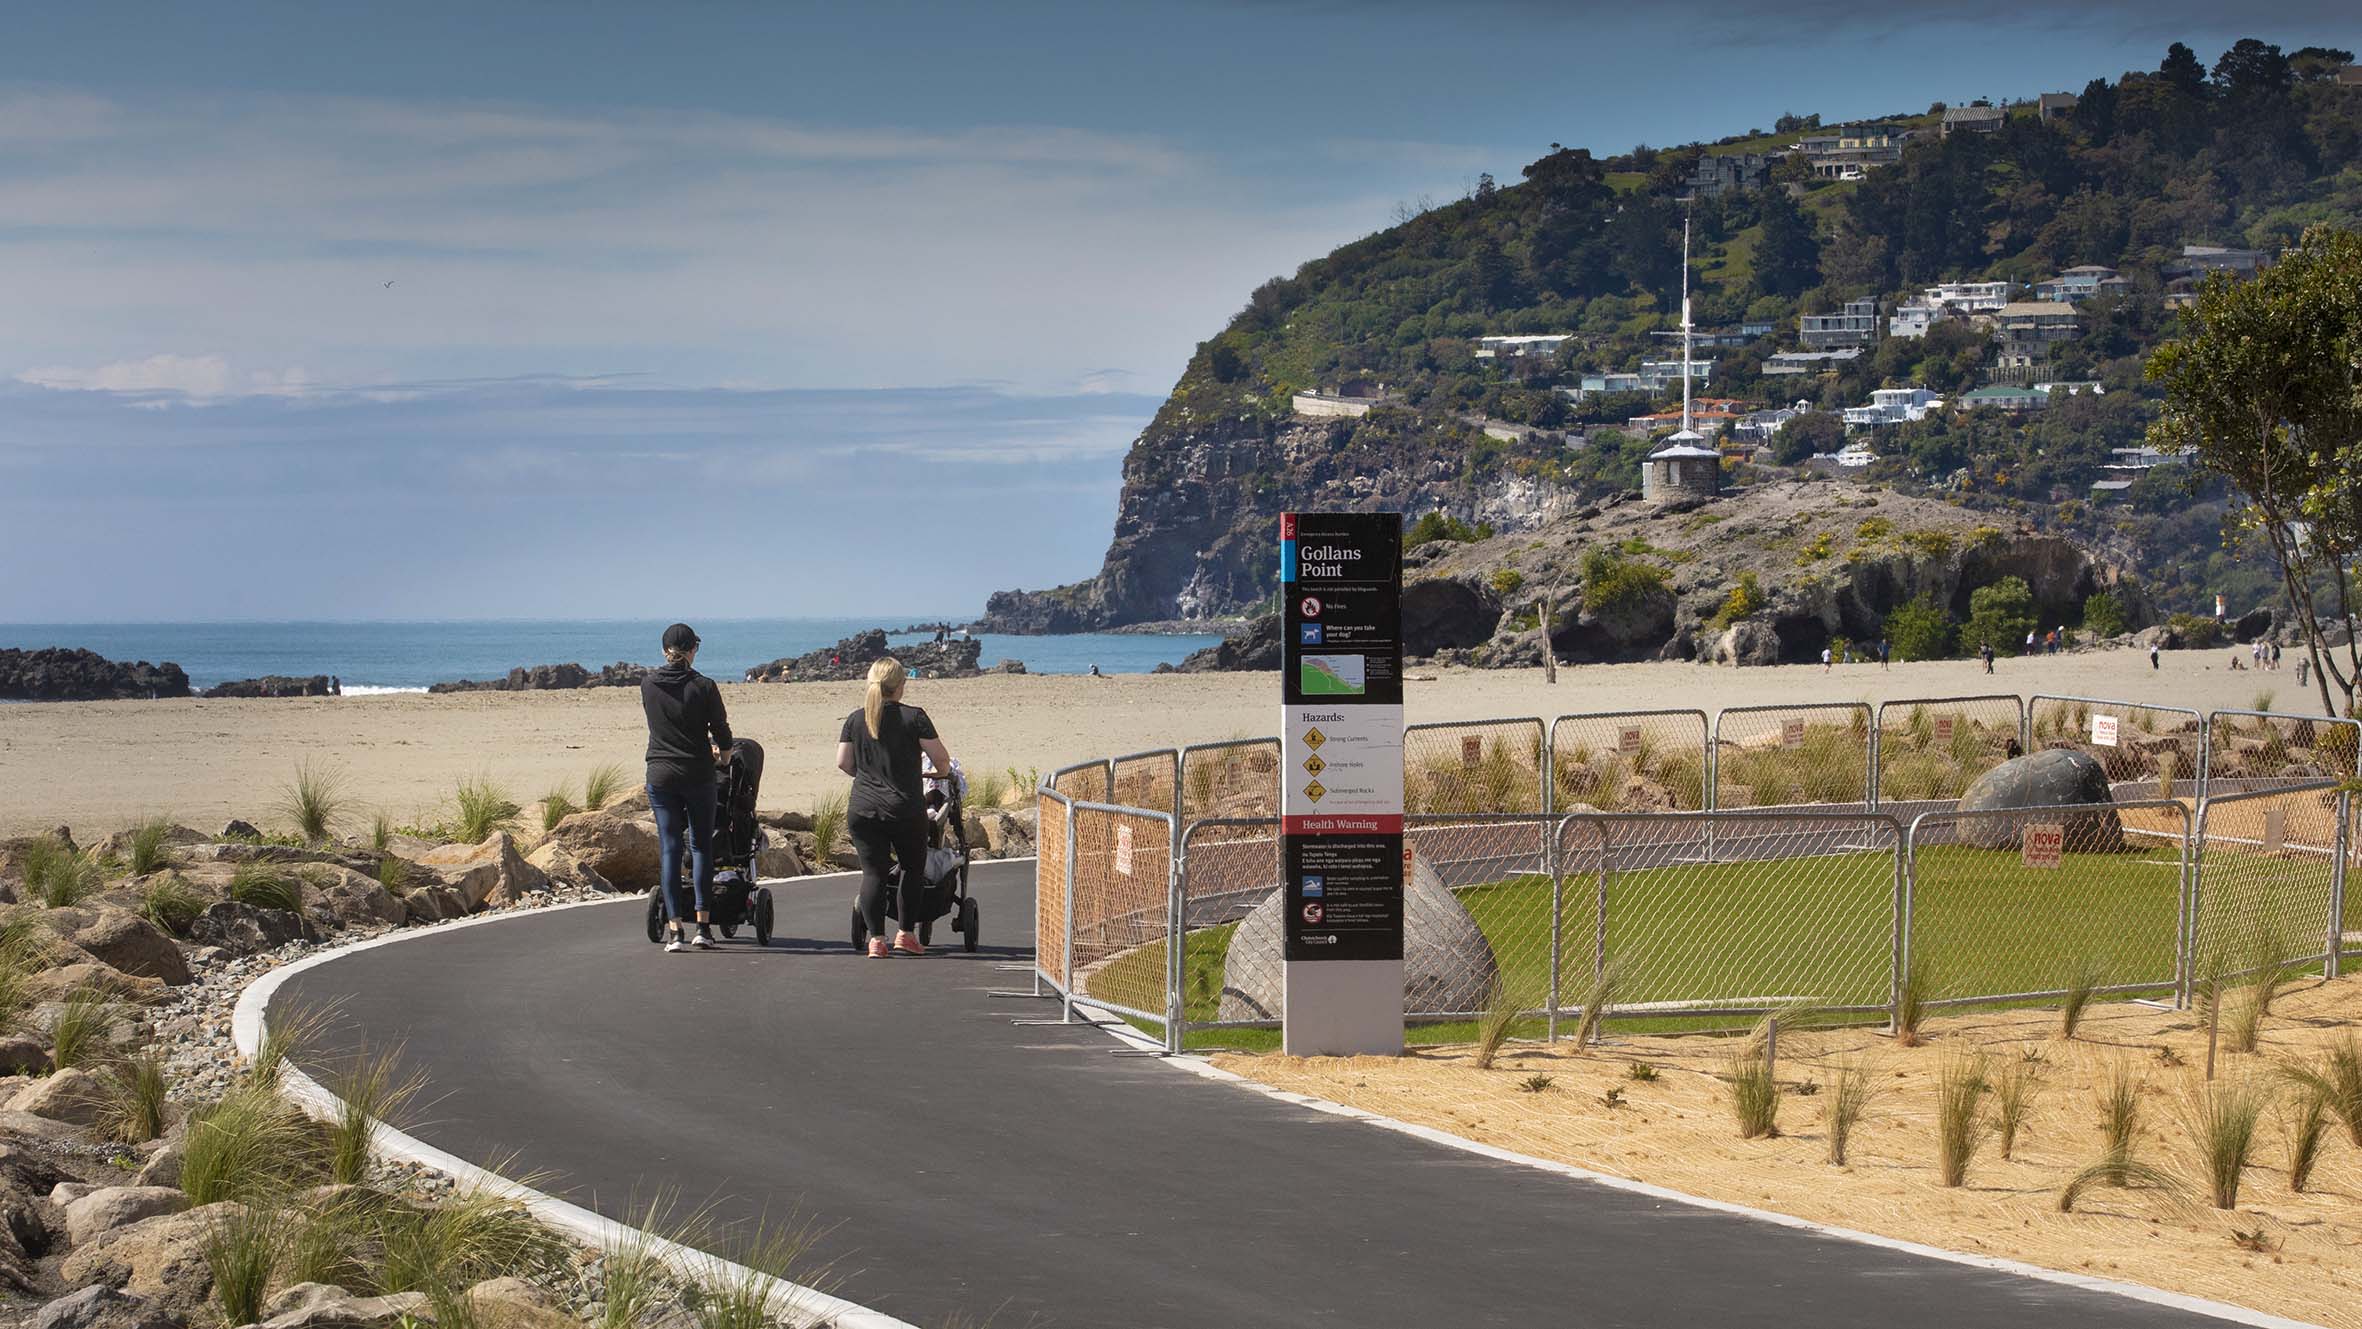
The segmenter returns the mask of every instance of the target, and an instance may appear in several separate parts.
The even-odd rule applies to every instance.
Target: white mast
[[[1683,410],[1681,430],[1686,435],[1692,433],[1692,390],[1691,385],[1692,327],[1689,282],[1690,219],[1685,211],[1682,263],[1682,360]]]

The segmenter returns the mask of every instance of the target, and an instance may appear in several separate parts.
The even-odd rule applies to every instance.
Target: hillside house
[[[1748,320],[1728,327],[1695,333],[1693,338],[1695,347],[1713,349],[1742,348],[1773,333],[1775,324],[1768,320]]]
[[[1767,358],[1761,372],[1767,376],[1831,373],[1860,356],[1864,352],[1860,346],[1826,351],[1789,351],[1776,353]]]
[[[2111,449],[2112,461],[2103,464],[2102,469],[2114,472],[2136,474],[2161,467],[2187,465],[2190,459],[2187,451],[2169,451],[2143,445]]]
[[[1963,394],[1958,400],[1958,405],[1970,410],[1987,409],[2018,411],[2038,409],[2048,404],[2047,395],[2032,388],[2016,385],[1988,385]]]
[[[1972,315],[1996,312],[2010,300],[2010,283],[2004,281],[1943,283],[1923,289],[1924,302],[1940,310],[1956,315]]]
[[[1867,171],[1899,161],[1908,133],[1886,124],[1866,124],[1801,139],[1793,149],[1806,159],[1816,177],[1827,179],[1860,179]]]
[[[1802,315],[1799,320],[1799,340],[1807,350],[1823,350],[1847,346],[1861,347],[1873,344],[1878,338],[1878,301],[1872,297],[1848,301],[1840,311],[1832,314]]]
[[[1474,357],[1480,359],[1500,358],[1547,357],[1555,355],[1566,342],[1573,339],[1574,334],[1532,334],[1528,335],[1484,336],[1476,339]]]
[[[1294,415],[1306,418],[1360,418],[1376,406],[1388,404],[1392,399],[1378,396],[1354,396],[1313,391],[1301,391],[1292,395],[1291,405]]]
[[[2059,397],[2089,394],[2094,396],[2105,395],[2104,385],[2096,380],[2061,380],[2059,381],[2037,382],[2032,385],[2034,391],[2042,393],[2047,397],[2054,400]]]
[[[1917,339],[1924,336],[1929,328],[1946,317],[1946,311],[1943,307],[1923,302],[1907,302],[1897,306],[1888,321],[1888,337]]]
[[[2043,124],[2071,116],[2079,104],[2079,97],[2070,92],[2041,93],[2036,102],[2037,117]]]
[[[1682,378],[1682,362],[1678,359],[1664,360],[1643,360],[1637,372],[1605,372],[1585,373],[1579,377],[1577,388],[1559,390],[1578,404],[1596,395],[1623,393],[1637,393],[1660,396],[1679,391]],[[1711,379],[1712,361],[1693,358],[1690,362],[1692,381],[1703,384]]]
[[[1726,445],[1739,444],[1750,448],[1769,443],[1783,424],[1811,409],[1808,402],[1800,401],[1792,405],[1775,407],[1743,413],[1731,426]]]
[[[2129,288],[2129,282],[2118,274],[2115,269],[2100,265],[2080,265],[2065,269],[2047,281],[2037,284],[2035,292],[2037,300],[2077,304],[2101,294],[2119,294]]]
[[[1691,428],[1703,438],[1721,434],[1733,427],[1741,417],[1738,412],[1707,409],[1701,404],[1692,410]],[[1682,421],[1681,411],[1677,409],[1630,417],[1626,423],[1628,431],[1644,436],[1667,430],[1678,430]]]
[[[2056,344],[2080,335],[2079,316],[2073,306],[2062,302],[2032,301],[2007,304],[1994,314],[1995,338],[2000,344],[1994,378],[2003,382],[2022,382],[2030,379],[2035,371],[2048,362]]]
[[[2270,263],[2271,255],[2268,251],[2207,245],[2184,245],[2180,262],[2166,268],[2168,277],[2186,277],[2200,279],[2217,272],[2227,272],[2238,278],[2251,276]]]
[[[1880,459],[1865,441],[1854,441],[1833,456],[1837,466],[1848,469],[1864,468],[1875,464]]]
[[[2006,110],[1998,107],[1972,104],[1968,106],[1950,107],[1944,113],[1941,125],[1941,137],[1948,138],[1957,132],[1996,133],[2004,126],[2007,116]]]
[[[2335,83],[2340,87],[2362,89],[2362,65],[2348,64],[2339,70],[2334,77]]]
[[[1843,419],[1847,429],[1874,428],[1921,420],[1931,411],[1941,407],[1942,399],[1929,389],[1913,387],[1873,390],[1869,404],[1844,408]]]
[[[1701,154],[1688,183],[1690,193],[1699,198],[1711,198],[1734,192],[1759,188],[1767,178],[1773,159],[1768,155],[1756,153],[1718,154]]]

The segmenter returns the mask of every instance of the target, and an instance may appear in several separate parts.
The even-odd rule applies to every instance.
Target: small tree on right
[[[2243,503],[2234,518],[2234,534],[2264,541],[2271,551],[2312,661],[2325,711],[2351,715],[2362,672],[2362,607],[2356,600],[2355,560],[2362,551],[2362,233],[2316,225],[2264,272],[2243,283],[2222,275],[2211,278],[2182,317],[2182,333],[2150,355],[2146,374],[2166,390],[2163,411],[2148,433],[2154,447],[2190,450],[2196,465],[2225,476]],[[2333,646],[2323,621],[2342,625],[2343,643]]]

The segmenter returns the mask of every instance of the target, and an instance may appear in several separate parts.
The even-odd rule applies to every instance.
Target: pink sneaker
[[[911,955],[922,955],[926,953],[925,947],[914,934],[907,931],[898,931],[894,943],[895,949]]]
[[[881,937],[872,937],[867,944],[867,958],[889,958],[890,954],[888,943]]]

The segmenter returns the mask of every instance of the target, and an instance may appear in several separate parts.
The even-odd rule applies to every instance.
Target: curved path
[[[830,1225],[818,1244],[842,1296],[928,1327],[961,1313],[1008,1327],[1450,1326],[1772,1324],[1828,1329],[1938,1323],[1955,1329],[2216,1324],[2193,1312],[1832,1237],[1499,1162],[1128,1056],[1092,1027],[1017,1027],[1011,1017],[1054,1017],[1050,1002],[987,1000],[985,989],[1023,985],[999,965],[1025,960],[1031,924],[1031,863],[979,865],[986,951],[871,963],[848,949],[849,884],[826,879],[781,889],[781,945],[669,956],[645,941],[638,901],[525,916],[355,953],[290,977],[276,1001],[341,1003],[339,1029],[317,1054],[398,1043],[435,1092],[411,1134],[470,1160],[551,1174],[549,1188],[615,1218],[629,1217],[634,1199],[667,1190],[729,1222],[798,1212]]]

